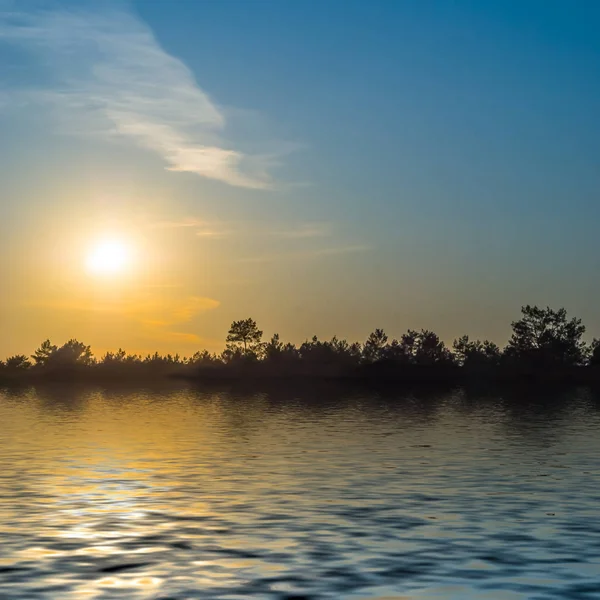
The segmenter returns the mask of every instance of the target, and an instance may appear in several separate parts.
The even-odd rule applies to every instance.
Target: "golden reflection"
[[[54,558],[58,557],[65,556],[66,553],[41,547],[30,547],[32,548],[27,548],[19,552],[19,556],[26,560],[40,560],[46,558]]]
[[[114,577],[103,577],[105,578],[98,579],[96,583],[99,586],[113,586],[115,587],[120,586],[120,581],[118,578]]]
[[[14,579],[26,576],[40,590],[61,584],[69,597],[142,599],[171,596],[184,597],[186,589],[204,589],[210,597],[246,597],[251,582],[257,582],[257,596],[267,580],[270,594],[300,595],[310,588],[331,597],[366,596],[372,591],[340,589],[346,572],[350,581],[357,570],[375,583],[370,597],[386,598],[394,590],[389,584],[400,557],[418,575],[407,582],[415,588],[428,577],[437,585],[428,564],[420,571],[424,553],[431,552],[440,557],[440,570],[480,571],[488,578],[498,577],[499,567],[482,552],[482,535],[505,552],[506,541],[499,538],[499,523],[522,530],[522,521],[499,509],[498,499],[481,492],[512,491],[509,509],[529,516],[539,538],[510,543],[511,549],[528,555],[533,547],[542,560],[527,559],[537,573],[557,550],[563,557],[575,547],[566,534],[564,548],[549,549],[544,540],[560,539],[561,520],[548,529],[546,511],[565,507],[565,497],[547,495],[548,479],[531,478],[531,462],[522,462],[531,447],[496,435],[508,423],[446,403],[443,410],[428,409],[421,418],[400,402],[381,411],[380,399],[363,413],[349,400],[339,409],[294,402],[280,403],[267,396],[213,395],[186,390],[136,394],[56,389],[51,393],[40,390],[26,401],[0,395],[3,476],[0,480],[0,533],[21,525],[0,551],[9,555]],[[577,472],[594,468],[597,450],[590,423],[597,429],[598,417],[587,416],[583,430],[564,436],[564,448],[575,448]],[[581,519],[577,526],[594,517],[594,475],[575,480],[589,487],[589,499],[566,508]],[[485,444],[503,451],[501,467],[491,473]],[[459,550],[443,558],[452,539],[461,541]],[[545,500],[533,511],[530,500],[536,493]],[[542,449],[532,460],[547,459],[547,446]],[[593,556],[582,554],[582,559],[592,565]],[[551,463],[562,449],[558,444]]]
[[[161,579],[154,577],[141,577],[136,579],[132,581],[133,586],[140,587],[155,587],[161,584]]]

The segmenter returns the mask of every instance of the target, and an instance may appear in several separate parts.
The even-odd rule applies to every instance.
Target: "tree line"
[[[556,310],[527,305],[521,308],[521,317],[511,323],[512,335],[504,349],[489,340],[473,340],[466,335],[458,337],[449,348],[434,332],[427,330],[409,330],[398,339],[390,339],[382,329],[375,329],[363,343],[350,343],[334,336],[331,340],[320,340],[316,336],[299,345],[283,342],[276,333],[267,341],[263,341],[263,333],[252,318],[232,322],[227,336],[225,350],[219,354],[201,350],[189,357],[156,353],[145,356],[130,354],[121,349],[96,359],[88,345],[73,339],[60,346],[45,340],[31,356],[15,355],[0,362],[0,376],[4,378],[25,378],[29,376],[68,378],[93,374],[98,377],[149,377],[169,375],[202,379],[258,377],[310,377],[427,380],[445,380],[466,377],[586,377],[600,375],[600,339],[594,339],[589,344],[584,341],[585,328],[580,318],[569,318],[564,308]]]

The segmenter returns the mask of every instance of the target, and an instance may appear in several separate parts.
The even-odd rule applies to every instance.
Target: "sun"
[[[95,245],[86,257],[86,266],[88,271],[93,274],[100,275],[117,275],[127,270],[130,265],[131,259],[131,250],[126,244],[118,240],[105,240]]]

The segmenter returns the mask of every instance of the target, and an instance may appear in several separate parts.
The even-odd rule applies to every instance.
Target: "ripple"
[[[595,467],[600,448],[598,404],[574,393],[558,406],[549,401],[544,411],[521,412],[506,398],[469,399],[464,393],[428,398],[335,396],[296,398],[291,402],[264,394],[236,396],[177,390],[130,395],[82,391],[72,414],[66,401],[59,412],[40,395],[0,397],[1,446],[0,495],[0,596],[16,600],[50,600],[74,598],[152,600],[224,599],[399,600],[433,598],[574,598],[595,598],[600,588],[600,470]]]

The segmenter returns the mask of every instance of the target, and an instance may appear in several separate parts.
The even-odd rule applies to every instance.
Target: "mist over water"
[[[346,393],[334,388],[282,393],[220,393],[181,388],[131,392],[89,388],[47,387],[0,391],[0,597],[14,599],[122,598],[164,600],[206,598],[313,599],[548,598],[599,598],[600,587],[600,401],[585,389],[553,394],[474,394],[459,390],[446,393]]]

